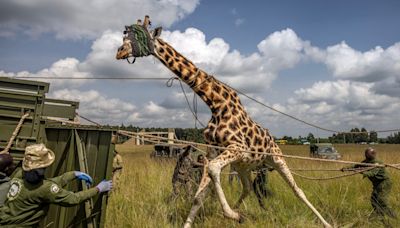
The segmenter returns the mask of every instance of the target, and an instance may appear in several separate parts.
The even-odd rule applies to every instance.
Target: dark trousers
[[[391,181],[389,180],[384,180],[374,185],[373,190],[371,196],[371,204],[374,210],[374,214],[380,216],[382,216],[387,215],[391,217],[395,217],[394,213],[390,208],[388,204],[388,198],[391,191],[392,185]]]

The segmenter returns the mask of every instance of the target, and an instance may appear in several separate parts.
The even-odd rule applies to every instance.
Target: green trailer
[[[23,121],[21,129],[13,141],[9,151],[17,162],[21,162],[26,146],[37,143],[43,143],[56,153],[56,159],[53,165],[46,170],[48,177],[58,176],[68,171],[78,170],[90,174],[96,184],[102,180],[111,178],[114,146],[111,142],[115,130],[96,126],[75,124],[76,116],[76,110],[80,107],[78,102],[51,99],[46,98],[50,83],[4,78],[0,77],[0,151],[5,148],[15,128],[23,115],[29,112],[29,116]],[[67,208],[56,206],[51,206],[48,214],[42,222],[40,227],[80,227],[84,228],[99,227],[104,227],[107,195],[101,195],[79,206]],[[87,188],[86,184],[76,182],[67,186],[68,190],[79,191]]]

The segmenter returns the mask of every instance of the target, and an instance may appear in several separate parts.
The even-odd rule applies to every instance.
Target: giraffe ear
[[[162,27],[158,27],[156,28],[152,31],[152,35],[153,39],[157,38],[161,35],[162,29]]]

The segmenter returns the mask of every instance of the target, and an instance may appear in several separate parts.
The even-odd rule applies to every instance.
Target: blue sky
[[[222,80],[242,89],[275,107],[305,119],[331,128],[343,130],[364,126],[371,129],[382,129],[400,125],[400,120],[396,112],[400,106],[400,31],[398,27],[400,7],[400,1],[319,1],[315,0],[299,1],[216,1],[204,0],[177,1],[133,0],[77,3],[69,0],[54,2],[47,0],[37,0],[27,4],[12,0],[0,3],[0,72],[7,76],[23,75],[40,76],[140,76],[144,77],[171,76],[155,59],[140,59],[133,67],[114,60],[115,50],[123,26],[133,22],[147,13],[152,17],[154,26],[161,24],[164,28],[163,38],[201,67]],[[112,81],[80,82],[53,80],[51,96],[82,101],[81,112],[103,123],[120,123],[144,126],[193,127],[193,122],[178,86],[171,89],[158,82],[142,82]],[[264,110],[245,100],[246,106],[254,118],[280,136],[285,134],[294,136],[316,130],[299,124]],[[209,115],[206,107],[202,106],[201,117],[205,123]],[[183,41],[190,45],[182,46]]]
[[[270,33],[287,28],[293,28],[301,38],[311,41],[314,45],[322,47],[332,45],[344,40],[351,46],[357,49],[365,51],[378,45],[386,47],[398,41],[400,37],[400,30],[396,29],[400,20],[400,1],[392,1],[356,0],[350,1],[343,0],[333,1],[307,0],[299,1],[288,0],[276,1],[231,1],[227,0],[219,1],[206,0],[201,2],[196,11],[185,19],[177,23],[171,28],[183,30],[188,27],[195,27],[205,32],[208,37],[222,37],[234,47],[246,53],[254,51],[256,44]],[[242,26],[235,26],[235,19],[244,19]],[[231,13],[235,10],[237,14]]]

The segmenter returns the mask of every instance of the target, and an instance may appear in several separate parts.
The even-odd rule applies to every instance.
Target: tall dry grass
[[[190,209],[191,204],[190,200],[180,199],[173,201],[168,200],[171,193],[171,177],[175,162],[171,160],[152,160],[149,156],[152,146],[132,147],[118,146],[123,155],[125,165],[119,187],[112,195],[108,203],[106,227],[181,227]],[[213,196],[209,196],[200,214],[195,221],[195,227],[321,227],[320,223],[307,207],[297,199],[287,185],[276,172],[271,172],[269,186],[273,195],[266,200],[267,210],[263,210],[259,207],[254,194],[250,195],[240,209],[247,219],[242,225],[224,218],[217,199]],[[338,227],[384,227],[381,222],[367,219],[372,210],[370,203],[371,184],[367,179],[363,179],[361,174],[347,178],[327,181],[314,181],[306,180],[296,177],[297,184],[302,188],[309,199],[328,221]],[[400,163],[400,145],[375,145],[379,158],[387,163]],[[390,197],[390,205],[400,217],[400,171],[388,169],[394,185]],[[336,145],[337,149],[342,153],[344,160],[361,161],[363,157],[363,151],[366,146],[360,145]],[[291,168],[342,168],[342,165],[327,163],[293,160],[286,159]],[[222,176],[222,182],[229,202],[232,206],[240,195],[241,187],[239,183],[234,183],[231,187],[227,181],[227,176]],[[308,146],[282,146],[284,153],[308,156]],[[306,172],[310,176],[325,176],[342,174],[339,172]],[[400,227],[400,221],[389,220],[393,227]]]

